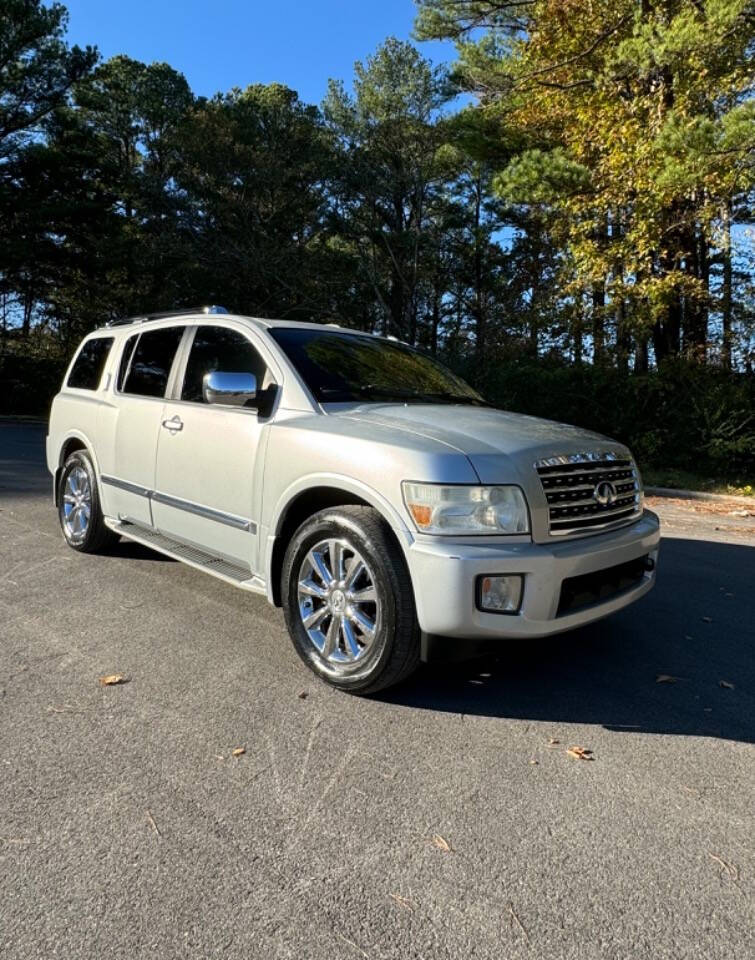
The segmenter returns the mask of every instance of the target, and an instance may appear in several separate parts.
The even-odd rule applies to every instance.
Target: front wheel
[[[410,576],[403,556],[381,515],[371,507],[347,505],[321,511],[307,520],[296,532],[286,550],[282,574],[282,593],[285,620],[298,654],[315,673],[331,685],[353,693],[370,694],[400,682],[415,669],[419,661],[419,633]]]

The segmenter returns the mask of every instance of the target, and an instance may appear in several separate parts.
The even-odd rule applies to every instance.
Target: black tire
[[[368,506],[344,505],[323,510],[309,518],[296,532],[287,547],[282,568],[281,594],[286,624],[298,654],[311,670],[330,685],[354,694],[370,694],[399,683],[414,671],[420,660],[420,641],[411,579],[404,558],[387,525],[378,512]],[[375,633],[363,655],[351,664],[347,673],[342,667],[335,668],[323,658],[304,626],[300,612],[299,577],[309,553],[318,543],[329,538],[343,542],[363,558],[380,604],[375,617]],[[346,650],[345,635],[339,634],[341,647]]]
[[[97,553],[113,545],[121,538],[105,525],[101,509],[95,472],[90,458],[86,451],[80,450],[73,453],[67,458],[60,475],[57,494],[59,520],[65,540],[72,549],[86,553]],[[69,478],[75,470],[79,477],[82,469],[87,476],[90,514],[85,530],[71,530],[71,524],[67,522],[67,511],[70,507],[65,498]]]

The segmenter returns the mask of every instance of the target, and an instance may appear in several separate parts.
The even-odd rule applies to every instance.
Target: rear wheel
[[[333,686],[358,694],[372,693],[398,683],[413,671],[419,662],[419,634],[410,577],[402,554],[381,516],[371,507],[350,505],[328,509],[314,515],[301,526],[288,545],[283,566],[281,591],[287,626],[300,657],[319,676]]]
[[[68,456],[61,473],[58,490],[58,506],[59,518],[64,537],[69,546],[81,552],[97,552],[117,542],[119,538],[115,533],[106,527],[100,506],[99,497],[94,469],[88,454],[82,449]]]

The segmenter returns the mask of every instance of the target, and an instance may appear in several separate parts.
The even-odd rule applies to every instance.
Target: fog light
[[[479,609],[488,612],[504,614],[517,614],[521,604],[523,585],[523,575],[482,575],[477,578],[477,605]]]

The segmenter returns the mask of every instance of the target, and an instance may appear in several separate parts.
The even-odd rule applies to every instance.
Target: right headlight
[[[403,481],[402,486],[404,501],[418,531],[422,533],[445,535],[478,535],[525,534],[529,532],[529,520],[527,506],[522,490],[518,486],[508,485],[483,486],[479,485],[443,485]]]

